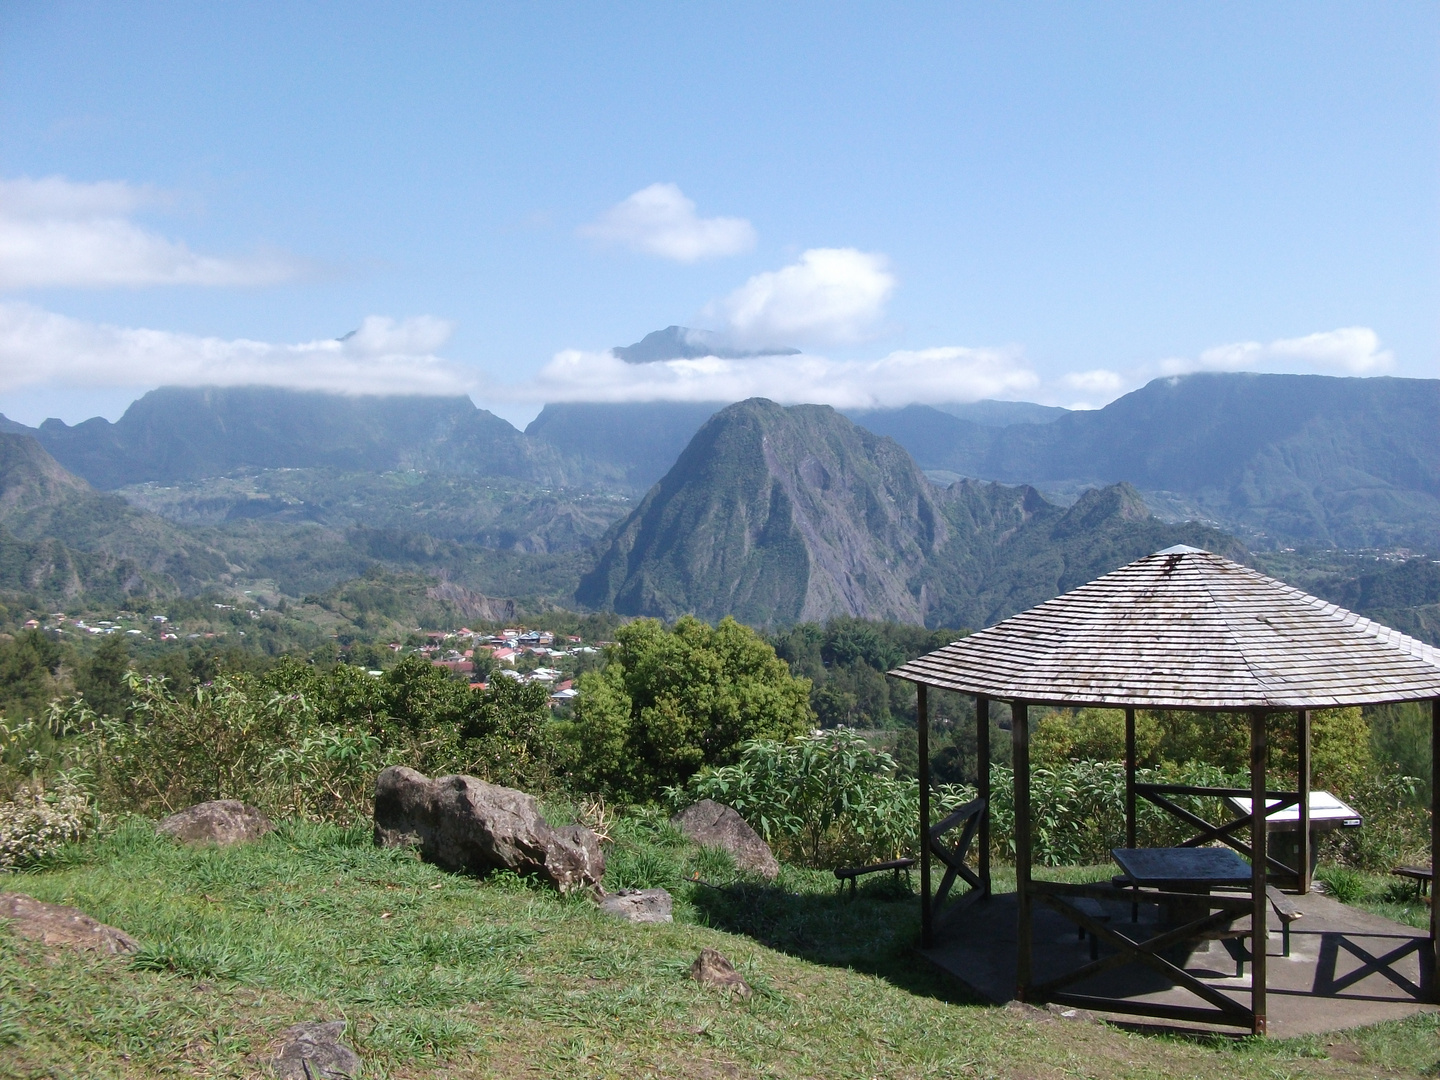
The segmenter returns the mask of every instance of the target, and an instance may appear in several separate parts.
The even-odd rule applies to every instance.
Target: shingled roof
[[[1006,699],[1060,704],[1210,709],[1335,707],[1440,697],[1440,650],[1207,551],[1181,545],[1147,556],[1063,595],[896,668],[890,675],[934,687]]]

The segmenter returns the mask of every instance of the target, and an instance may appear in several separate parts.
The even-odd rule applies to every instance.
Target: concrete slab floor
[[[1314,893],[1292,899],[1305,915],[1291,925],[1291,956],[1283,957],[1280,924],[1272,911],[1267,952],[1267,1018],[1269,1035],[1280,1038],[1324,1033],[1398,1019],[1437,1007],[1422,1000],[1421,959],[1430,953],[1427,934]],[[1016,897],[1008,892],[977,903],[940,929],[935,946],[921,954],[985,999],[1001,1004],[1014,999],[1017,944]],[[1039,903],[1034,905],[1033,981],[1043,982],[1089,962],[1091,942],[1079,939],[1077,926]],[[1152,969],[1133,963],[1066,988],[1074,992],[1128,1000],[1191,1006],[1207,1005],[1186,989],[1178,988]],[[1251,964],[1238,977],[1231,943],[1207,941],[1180,957],[1166,953],[1173,963],[1249,1008]],[[1148,937],[1154,933],[1161,912],[1153,905],[1140,905],[1139,924],[1132,924],[1130,903],[1106,903],[1110,926],[1125,936]],[[1124,1021],[1148,1026],[1191,1027],[1129,1015]],[[1100,957],[1114,949],[1101,942]],[[1204,1030],[1236,1030],[1206,1025]]]

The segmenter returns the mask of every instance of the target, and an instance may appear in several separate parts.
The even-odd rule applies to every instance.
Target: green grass
[[[368,1077],[560,1076],[997,1077],[1255,1077],[1429,1075],[1440,1058],[1434,1019],[1426,1017],[1326,1040],[1197,1042],[1138,1035],[1029,1010],[978,1006],[914,957],[915,903],[904,883],[877,874],[853,901],[839,896],[831,874],[786,867],[775,886],[737,880],[729,860],[695,851],[660,819],[620,821],[610,851],[611,885],[665,885],[677,896],[675,925],[633,926],[606,919],[584,897],[564,898],[507,874],[480,880],[443,873],[405,852],[374,849],[365,831],[290,824],[258,844],[221,851],[178,847],[140,821],[71,851],[46,871],[7,878],[2,887],[80,908],[133,934],[145,948],[134,958],[104,958],[45,948],[0,932],[0,1077],[245,1077],[263,1075],[277,1035],[296,1021],[345,1018]],[[747,1002],[708,992],[687,978],[688,966],[704,945],[729,955],[758,992]],[[683,881],[695,872],[710,885]]]
[[[1368,873],[1341,866],[1322,865],[1317,872],[1316,879],[1328,894],[1343,903],[1361,908],[1405,925],[1428,931],[1430,918],[1430,907],[1420,898],[1414,882],[1387,874]]]

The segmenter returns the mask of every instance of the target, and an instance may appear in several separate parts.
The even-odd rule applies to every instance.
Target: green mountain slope
[[[262,387],[208,388],[164,387],[142,396],[114,423],[96,417],[73,426],[52,419],[33,429],[0,416],[0,432],[32,435],[67,469],[103,491],[149,483],[173,484],[270,469],[322,469],[350,473],[418,470],[445,475],[641,493],[668,469],[690,438],[718,404],[662,403],[549,405],[524,433],[464,397],[402,396],[353,396]]]
[[[104,490],[147,481],[189,480],[225,474],[241,468],[318,467],[374,471],[447,465],[452,472],[473,472],[482,462],[486,475],[550,477],[559,470],[552,452],[527,442],[509,423],[475,406],[465,397],[352,396],[302,392],[266,387],[202,388],[167,387],[150,392],[132,404],[116,424],[97,417],[72,427],[49,419],[34,433],[47,450],[66,467]]]
[[[552,446],[567,461],[582,465],[593,481],[617,485],[626,490],[644,492],[668,471],[695,433],[724,403],[642,402],[634,403],[548,403],[525,430],[526,438]]]
[[[192,534],[156,516],[134,508],[118,496],[96,492],[82,480],[65,471],[31,436],[0,433],[0,527],[20,542],[43,545],[36,549],[42,562],[52,557],[64,561],[50,544],[59,543],[69,552],[101,557],[99,562],[70,559],[77,565],[92,568],[81,573],[109,574],[123,563],[132,567],[133,587],[140,588],[142,576],[149,588],[195,588],[223,578],[232,568],[221,551]]]
[[[627,613],[677,615],[688,610],[712,619],[728,614],[758,624],[820,618],[836,610],[916,623],[923,618],[923,600],[906,585],[944,538],[945,522],[936,509],[928,484],[896,443],[864,432],[824,405],[783,408],[761,398],[725,408],[702,427],[673,467],[630,516],[577,594],[582,602]]]
[[[1125,480],[1182,516],[1208,517],[1242,531],[1262,545],[1283,542],[1346,547],[1409,545],[1432,549],[1440,532],[1440,441],[1434,438],[1435,417],[1440,416],[1440,380],[1239,374],[1197,374],[1157,380],[1097,411],[1068,413],[1050,422],[990,427],[921,406],[863,416],[866,427],[899,440],[925,469],[1065,491]]]
[[[617,529],[594,570],[583,579],[576,599],[590,606],[669,618],[689,611],[711,620],[729,614],[753,624],[772,625],[850,615],[932,625],[984,625],[1141,555],[1176,542],[1200,543],[1235,554],[1239,547],[1231,538],[1197,525],[1168,526],[1153,519],[1133,489],[1122,487],[1092,493],[1067,511],[1048,503],[1031,488],[965,482],[943,489],[931,484],[897,443],[866,431],[826,406],[785,407],[754,398],[719,412],[702,428],[671,470]]]

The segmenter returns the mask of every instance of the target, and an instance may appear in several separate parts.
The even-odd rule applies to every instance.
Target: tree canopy
[[[809,700],[810,680],[795,677],[759,634],[727,617],[715,627],[687,615],[669,629],[656,620],[640,619],[621,628],[604,671],[588,673],[580,679],[572,729],[578,752],[577,778],[591,789],[629,802],[655,799],[665,787],[682,784],[702,766],[730,764],[738,759],[743,742],[761,738],[785,740],[814,726]]]

